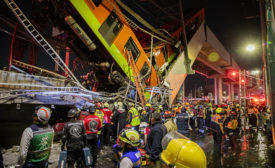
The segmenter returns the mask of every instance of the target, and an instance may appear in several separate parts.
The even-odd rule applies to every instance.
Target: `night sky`
[[[256,69],[261,69],[261,39],[260,22],[258,0],[184,0],[183,5],[185,9],[189,9],[203,7],[205,8],[206,16],[206,23],[211,29],[229,52],[241,67],[249,70]],[[10,43],[11,36],[8,35],[0,31],[0,60],[0,66],[6,66],[8,62],[8,58]],[[38,59],[38,66],[47,67],[53,67],[53,63],[41,50],[40,53],[43,57]],[[28,10],[31,3],[30,0],[22,2],[16,1],[21,8],[22,6],[24,12],[28,15],[30,14],[30,10]],[[245,52],[245,48],[248,43],[253,43],[256,47],[256,51],[252,53]],[[2,0],[0,3],[1,11],[0,13],[6,13],[8,10]],[[11,32],[14,30],[8,28],[4,25],[1,25],[0,28],[5,29]],[[135,1],[138,2],[149,2],[145,0]],[[174,3],[179,0],[177,0],[170,1]]]

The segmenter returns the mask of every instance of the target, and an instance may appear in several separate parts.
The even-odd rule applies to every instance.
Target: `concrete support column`
[[[218,81],[217,83],[217,77],[215,77],[214,80],[214,98],[215,104],[218,104],[218,85],[217,87],[218,83],[217,85]]]
[[[183,103],[185,100],[184,101],[185,97],[185,84],[184,83],[186,82],[183,82],[183,83],[178,93],[177,97],[177,101]]]
[[[232,102],[235,101],[234,94],[235,96],[234,91],[234,84],[230,83],[230,94],[229,92],[230,96]]]
[[[218,101],[218,104],[221,104],[222,102],[222,78],[221,77],[217,77],[218,83],[218,99],[217,97]]]

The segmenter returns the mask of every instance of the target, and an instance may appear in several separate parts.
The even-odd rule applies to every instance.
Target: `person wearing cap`
[[[82,154],[82,150],[86,144],[86,134],[84,124],[85,123],[81,120],[77,120],[77,110],[78,109],[74,108],[69,110],[67,117],[69,118],[69,120],[64,126],[62,139],[62,143],[61,150],[63,151],[66,145],[67,153],[67,158],[68,168],[73,168],[75,163],[76,163],[78,168],[79,168],[83,167],[84,159]]]
[[[159,156],[162,151],[161,141],[164,136],[166,135],[167,131],[166,127],[162,124],[161,114],[159,113],[153,113],[152,115],[151,124],[152,126],[147,139],[146,150],[147,154],[149,155],[150,165],[149,167],[160,167],[160,160]]]
[[[110,144],[110,140],[111,140],[110,138],[112,133],[111,130],[111,118],[112,112],[109,108],[109,104],[106,102],[103,104],[104,108],[103,107],[102,111],[104,114],[104,118],[105,124],[103,132],[103,138],[106,145]]]
[[[121,168],[139,168],[141,165],[141,155],[137,147],[139,146],[139,140],[140,142],[139,133],[135,130],[129,129],[125,130],[126,129],[122,130],[119,136],[119,141],[120,139],[119,145],[122,149],[120,161],[119,166]]]
[[[98,146],[98,133],[102,127],[101,121],[99,117],[95,115],[96,109],[96,108],[94,105],[89,107],[89,111],[90,115],[89,115],[84,119],[84,123],[86,131],[87,137],[87,142],[91,152],[92,158],[93,156],[93,161],[92,166],[93,168],[96,164],[98,151],[97,144]]]
[[[206,157],[204,152],[199,145],[193,142],[181,134],[175,131],[173,132],[167,133],[163,138],[161,144],[162,144],[162,148],[163,150],[160,155],[160,158],[162,162],[162,168],[206,168],[207,166],[207,162]]]
[[[42,106],[37,106],[33,115],[33,125],[32,125],[25,129],[21,138],[19,154],[18,164],[16,167],[22,167],[28,168],[35,167],[44,168],[48,167],[48,159],[50,155],[51,151],[52,143],[53,143],[54,131],[48,124],[48,122],[51,116],[51,111],[49,108]]]

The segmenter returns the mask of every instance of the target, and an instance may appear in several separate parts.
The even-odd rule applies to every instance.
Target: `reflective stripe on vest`
[[[130,110],[130,112],[132,115],[131,125],[134,126],[140,125],[140,120],[138,111],[134,108],[132,107]]]

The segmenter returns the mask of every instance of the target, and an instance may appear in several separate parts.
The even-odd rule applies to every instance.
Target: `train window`
[[[148,64],[145,62],[144,62],[143,66],[140,71],[140,76],[144,76],[147,72],[149,68]]]
[[[101,26],[99,29],[99,31],[100,33],[108,44],[110,46],[113,42],[116,37],[122,28],[123,24],[122,23],[118,18],[116,14],[113,12],[111,12],[111,13]]]
[[[133,58],[136,62],[140,54],[140,51],[133,40],[131,36],[125,45],[124,49],[125,48],[126,48],[132,52],[132,53]]]

